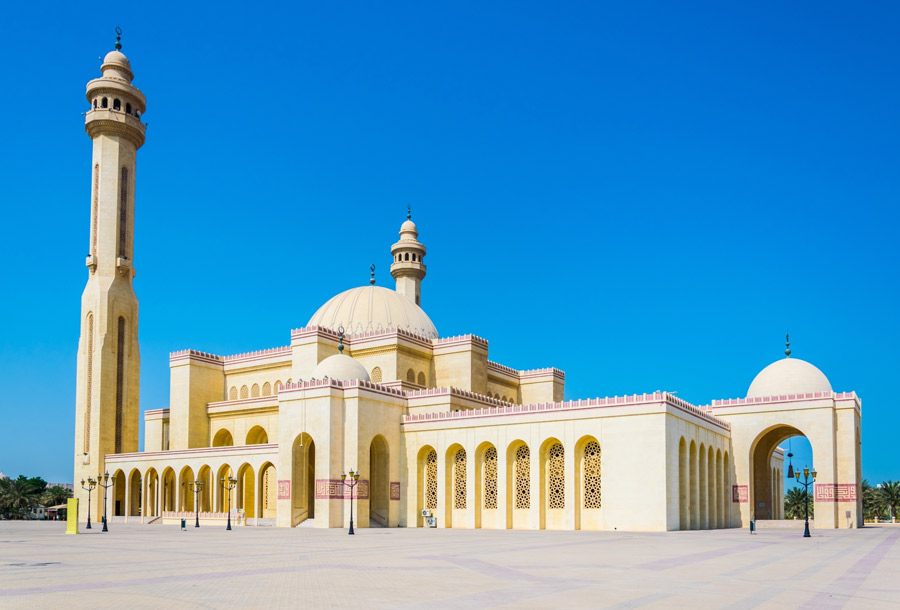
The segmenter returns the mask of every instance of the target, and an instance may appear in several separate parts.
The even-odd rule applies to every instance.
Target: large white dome
[[[329,357],[320,362],[313,371],[312,378],[317,379],[323,379],[326,377],[337,380],[360,380],[371,381],[368,373],[361,363],[349,356],[341,354],[337,354]]]
[[[796,394],[822,392],[832,392],[832,387],[826,376],[816,367],[808,362],[794,358],[784,358],[769,365],[756,376],[749,387],[747,398],[765,397],[790,394]]]
[[[319,308],[307,324],[328,328],[336,332],[342,325],[347,335],[390,329],[402,329],[418,335],[434,339],[438,337],[438,333],[433,323],[424,311],[410,300],[393,290],[379,286],[369,285],[348,290],[336,295]]]

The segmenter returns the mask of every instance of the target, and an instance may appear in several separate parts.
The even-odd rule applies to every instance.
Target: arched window
[[[108,99],[105,97],[103,97],[101,101],[101,107],[104,108],[108,108]]]
[[[277,396],[279,389],[282,384],[281,380],[277,380],[274,385],[273,390],[273,394]]]
[[[466,453],[465,449],[459,449],[456,453],[454,462],[454,509],[466,509]]]
[[[130,103],[126,103],[126,113],[130,115],[132,112],[131,104]]]
[[[98,100],[95,98],[93,101],[93,108],[96,109],[98,108]]]
[[[117,346],[116,396],[115,411],[115,453],[122,453],[122,434],[124,401],[125,367],[126,329],[125,318],[121,315],[118,319]]]
[[[121,110],[121,101],[117,98],[115,98],[113,104],[113,110],[117,111]]]
[[[483,476],[483,481],[484,509],[496,509],[498,494],[497,489],[498,455],[495,447],[491,447],[486,450],[484,455]]]
[[[243,385],[240,389],[240,399],[245,399],[249,397],[249,390],[247,386]]]
[[[515,467],[515,509],[530,509],[530,450],[528,446],[523,444],[516,450]]]
[[[90,446],[90,434],[92,403],[92,373],[93,351],[93,335],[94,325],[92,312],[89,312],[87,318],[87,354],[87,368],[85,412],[84,425],[84,453],[88,455]]]
[[[412,255],[412,261],[415,262],[416,260],[416,255],[414,252]]]
[[[382,371],[380,367],[376,367],[372,370],[371,377],[371,381],[375,383],[382,383]]]
[[[427,385],[426,384],[426,380],[424,372],[419,372],[417,377],[417,381],[418,385],[423,386]]]
[[[433,510],[437,508],[437,455],[435,450],[431,450],[426,457],[426,461],[425,468],[426,472],[425,497],[425,508]]]
[[[504,402],[508,402],[506,396],[503,396],[501,400]]]
[[[251,398],[255,398],[260,396],[260,388],[258,384],[254,384],[251,388]]]
[[[127,258],[126,245],[127,247],[127,228],[128,220],[127,216],[128,208],[128,169],[122,166],[121,171],[119,229],[119,252],[118,257]]]
[[[92,200],[91,237],[91,245],[90,252],[92,256],[97,256],[98,225],[99,219],[99,162],[94,167],[94,174]]]
[[[405,261],[409,261],[409,253],[405,253],[404,257]]]
[[[586,444],[583,451],[583,496],[585,509],[597,509],[601,507],[601,454],[600,445],[595,441],[591,441]]]
[[[238,391],[236,387],[232,386],[229,391],[229,400],[237,400],[238,396]]]
[[[408,382],[415,383],[415,373],[413,369],[409,369],[406,374],[406,378]]]
[[[265,382],[262,387],[262,396],[267,396],[271,395],[271,385],[269,382]]]
[[[564,446],[560,443],[555,443],[549,449],[547,459],[548,509],[561,509],[565,508],[565,482],[564,459]]]

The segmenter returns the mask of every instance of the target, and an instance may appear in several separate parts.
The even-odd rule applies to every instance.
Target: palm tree
[[[898,516],[897,512],[897,508],[900,503],[900,481],[895,481],[890,480],[882,482],[877,491],[880,499],[884,506],[890,509],[890,516],[895,518]]]
[[[810,518],[814,517],[814,503],[811,495],[807,498],[803,488],[801,487],[794,487],[786,491],[784,502],[784,506],[785,518],[792,519],[805,519],[806,515],[805,508],[805,504],[808,504]]]
[[[47,488],[41,496],[41,502],[46,506],[54,506],[64,503],[69,498],[73,496],[73,492],[66,488],[58,485]]]
[[[878,517],[884,516],[884,507],[879,494],[879,489],[869,484],[868,480],[864,479],[861,484],[861,493],[864,519],[871,521]]]
[[[41,490],[35,483],[35,479],[30,479],[20,475],[17,479],[3,479],[0,483],[0,511],[10,518],[26,518],[29,510],[37,504],[40,497]]]

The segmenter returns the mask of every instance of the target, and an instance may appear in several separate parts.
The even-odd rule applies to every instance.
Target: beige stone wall
[[[207,403],[221,400],[225,393],[225,375],[222,365],[208,362],[203,359],[190,356],[177,359],[173,358],[170,364],[170,449],[183,449],[209,446],[209,419],[207,413]]]

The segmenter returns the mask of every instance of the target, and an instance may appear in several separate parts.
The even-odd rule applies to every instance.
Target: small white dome
[[[306,325],[324,327],[336,332],[342,325],[345,333],[349,335],[382,330],[399,329],[432,339],[438,338],[438,333],[434,325],[426,313],[409,299],[393,290],[375,285],[370,285],[347,290],[333,297],[318,309]]]
[[[312,377],[318,380],[326,378],[343,381],[346,380],[358,380],[371,381],[368,373],[361,363],[349,356],[338,354],[329,357],[320,362],[313,371]]]
[[[832,387],[826,376],[818,368],[806,361],[794,358],[784,358],[769,365],[765,368],[755,377],[750,386],[747,393],[747,398],[766,397],[790,394],[797,394],[823,392],[832,392]]]

